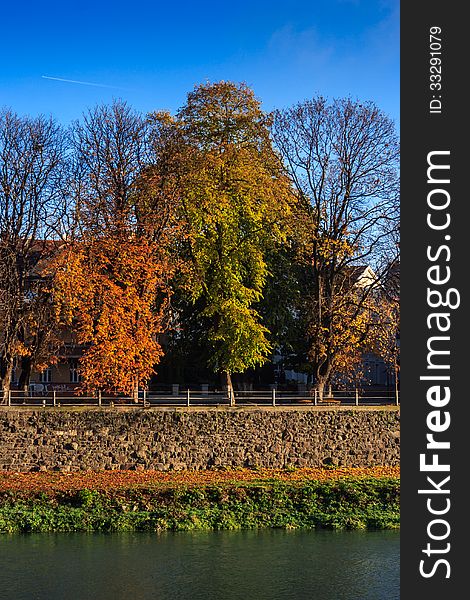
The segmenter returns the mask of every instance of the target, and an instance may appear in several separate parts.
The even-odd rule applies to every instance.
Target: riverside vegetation
[[[48,473],[22,474],[3,472],[0,476],[0,533],[46,532],[88,532],[226,530],[265,528],[391,529],[399,527],[399,470],[395,466],[369,469],[307,469],[289,470],[245,469],[174,473],[124,472],[60,474]]]

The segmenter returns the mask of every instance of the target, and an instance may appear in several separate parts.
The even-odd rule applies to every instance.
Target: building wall
[[[400,416],[398,409],[294,408],[274,408],[192,409],[91,409],[80,411],[57,409],[0,409],[0,470],[30,471],[41,470],[77,471],[91,469],[151,469],[160,470],[203,469],[220,466],[235,467],[266,467],[275,468],[335,465],[357,467],[395,465],[399,463]]]

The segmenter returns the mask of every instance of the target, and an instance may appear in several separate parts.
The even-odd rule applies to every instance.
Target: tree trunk
[[[29,390],[29,386],[32,369],[32,362],[30,357],[23,357],[21,360],[21,371],[20,376],[18,381],[18,385],[19,389],[24,391],[26,394]]]
[[[139,401],[139,383],[137,380],[134,384],[133,394],[132,395],[133,401],[136,405]]]
[[[322,402],[324,398],[325,392],[325,387],[329,384],[331,376],[331,369],[330,365],[322,363],[316,370],[316,377],[315,388],[317,392],[318,401]]]
[[[395,365],[394,372],[394,376],[395,396],[395,402],[398,406],[399,402],[399,397],[398,378],[398,368],[396,364]]]
[[[319,402],[322,402],[324,397],[324,393],[326,381],[326,379],[322,377],[323,378],[317,378],[315,385],[315,388],[317,392],[317,397]]]
[[[222,371],[221,373],[223,389],[227,391],[227,394],[229,399],[230,405],[234,405],[235,403],[235,399],[233,390],[233,386],[231,377],[231,373],[227,371]]]
[[[2,381],[3,396],[2,400],[2,404],[7,404],[8,402],[9,394],[11,389],[11,385],[13,369],[13,362],[7,362],[4,366]]]

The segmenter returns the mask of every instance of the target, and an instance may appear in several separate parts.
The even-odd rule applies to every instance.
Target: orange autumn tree
[[[75,208],[75,220],[67,246],[55,263],[54,293],[57,313],[61,321],[76,332],[77,343],[86,347],[79,364],[82,381],[81,390],[99,389],[137,395],[139,386],[146,383],[163,355],[158,336],[165,330],[167,306],[170,293],[169,283],[173,270],[168,241],[172,234],[171,209],[149,208],[155,199],[142,180],[153,158],[146,120],[132,110],[124,102],[115,102],[109,106],[99,106],[85,114],[83,120],[74,124],[71,133],[75,174],[71,191]]]
[[[81,390],[96,389],[132,393],[153,374],[155,366],[161,358],[162,350],[157,337],[163,330],[166,300],[161,301],[157,309],[155,304],[158,297],[164,297],[167,292],[161,266],[155,259],[154,244],[120,230],[104,237],[71,245],[56,261],[63,266],[58,269],[55,284],[55,302],[60,309],[62,322],[68,325],[74,324],[78,343],[87,347],[80,361],[80,369],[82,377]]]

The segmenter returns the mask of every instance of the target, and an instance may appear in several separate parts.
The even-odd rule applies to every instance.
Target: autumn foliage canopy
[[[162,354],[162,349],[156,338],[163,330],[165,301],[155,310],[156,299],[167,292],[161,266],[157,264],[152,243],[142,238],[136,238],[117,231],[114,235],[76,244],[57,257],[57,275],[55,281],[55,300],[63,322],[75,327],[78,344],[86,346],[81,362],[83,388],[131,392],[135,387],[149,379]]]
[[[387,293],[391,268],[398,266],[398,143],[392,121],[372,103],[317,98],[268,114],[247,84],[220,81],[196,86],[176,115],[158,111],[142,117],[121,100],[91,109],[65,133],[52,120],[21,118],[7,111],[0,118],[0,371],[4,395],[10,389],[15,368],[26,390],[32,369],[42,369],[59,359],[58,343],[64,330],[71,331],[80,350],[81,391],[96,389],[130,394],[147,384],[163,362],[183,371],[190,362],[219,376],[230,390],[233,376],[273,363],[276,352],[310,377],[319,390],[342,377],[357,374],[361,357],[365,351],[376,351],[397,373],[398,295]],[[364,265],[374,266],[374,284],[360,286],[351,274]],[[52,244],[46,267],[42,263],[37,240]]]

